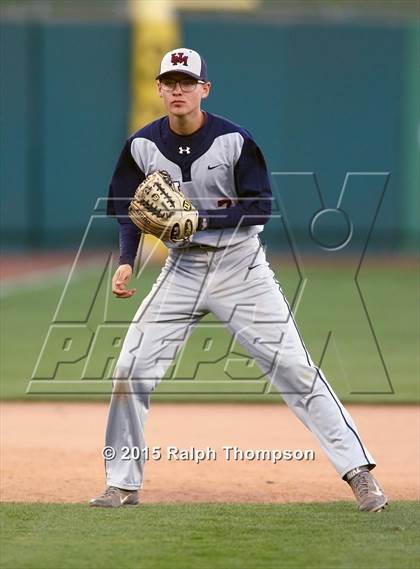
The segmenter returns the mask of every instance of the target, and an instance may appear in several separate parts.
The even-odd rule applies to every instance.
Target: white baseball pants
[[[140,488],[143,482],[144,458],[124,460],[121,453],[123,447],[144,449],[146,445],[144,432],[149,406],[149,398],[182,345],[203,316],[211,312],[225,325],[255,360],[265,375],[280,393],[289,407],[315,436],[339,475],[343,476],[353,468],[366,464],[372,468],[376,463],[362,442],[352,418],[340,402],[320,370],[313,363],[304,345],[286,300],[266,260],[265,253],[257,236],[243,242],[223,249],[212,250],[197,247],[171,250],[164,266],[154,286],[139,308],[129,328],[115,369],[113,393],[110,406],[106,434],[106,446],[112,446],[116,453],[114,460],[105,460],[107,484],[128,490]]]

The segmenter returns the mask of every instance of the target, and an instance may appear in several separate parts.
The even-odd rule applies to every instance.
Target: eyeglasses
[[[173,91],[178,83],[179,83],[181,90],[186,93],[194,91],[198,83],[199,84],[205,84],[205,81],[187,78],[178,80],[167,78],[160,79],[160,83],[164,91]]]

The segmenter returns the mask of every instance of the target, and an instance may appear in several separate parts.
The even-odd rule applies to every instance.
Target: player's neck
[[[193,114],[182,116],[169,115],[169,125],[172,131],[179,135],[183,136],[190,135],[197,131],[204,125],[206,118],[204,112],[199,109]]]

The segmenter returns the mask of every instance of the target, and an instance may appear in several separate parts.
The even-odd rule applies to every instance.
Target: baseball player
[[[168,257],[155,284],[139,308],[129,328],[116,366],[106,434],[106,447],[112,448],[112,456],[105,458],[107,487],[103,494],[90,501],[91,506],[112,507],[138,504],[144,473],[144,454],[127,460],[122,448],[145,448],[144,430],[149,408],[149,398],[179,350],[202,317],[211,312],[225,325],[252,356],[295,414],[313,433],[340,477],[349,483],[357,500],[359,511],[379,511],[387,505],[387,498],[370,471],[376,463],[361,439],[350,415],[340,402],[320,369],[313,363],[300,335],[286,299],[268,263],[258,235],[270,217],[272,195],[266,165],[261,151],[248,131],[224,118],[201,110],[201,102],[208,97],[211,88],[204,59],[192,49],[178,48],[163,56],[157,80],[157,89],[168,115],[143,127],[127,140],[114,171],[109,191],[108,214],[117,217],[119,224],[120,261],[112,282],[113,294],[119,298],[130,298],[136,291],[129,286],[141,232],[128,215],[129,206],[139,184],[146,188],[147,196],[158,199],[158,195],[149,191],[148,179],[164,170],[165,177],[153,185],[170,200],[164,186],[166,180],[171,179],[179,183],[191,221],[187,238],[177,224],[164,241],[169,249]],[[152,201],[142,201],[145,213],[160,213]]]

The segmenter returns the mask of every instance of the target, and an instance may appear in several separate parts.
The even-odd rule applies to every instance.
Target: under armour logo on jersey
[[[182,153],[190,154],[190,147],[186,147],[184,148],[180,146],[179,149],[179,154],[184,154]]]
[[[183,52],[179,52],[177,53],[173,53],[171,57],[171,63],[174,65],[179,65],[183,64],[185,66],[189,65],[188,64],[188,57],[186,54],[185,56]]]

